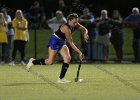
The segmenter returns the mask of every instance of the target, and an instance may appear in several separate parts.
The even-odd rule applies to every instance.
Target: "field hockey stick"
[[[80,60],[77,72],[76,76],[74,80],[76,83],[78,81],[79,77],[80,70],[81,68],[82,60]],[[83,51],[84,53],[84,48]],[[82,55],[84,54],[83,52]]]
[[[77,74],[75,78],[75,82],[77,82],[79,78],[79,74],[81,67],[82,60],[81,59],[78,67]]]
[[[77,82],[79,78],[80,69],[81,69],[82,60],[80,60],[77,72],[76,77],[74,79],[75,82]],[[84,55],[84,53],[86,50],[85,46],[84,46],[82,52],[83,57]],[[84,42],[84,45],[85,45],[86,42]]]

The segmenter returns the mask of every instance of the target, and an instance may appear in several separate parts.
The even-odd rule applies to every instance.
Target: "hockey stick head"
[[[74,80],[76,82],[78,82],[78,77],[75,77]]]

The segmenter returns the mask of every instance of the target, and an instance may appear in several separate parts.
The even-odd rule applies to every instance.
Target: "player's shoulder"
[[[65,24],[63,24],[62,26],[61,24],[60,30],[64,33],[66,33],[70,31],[69,27]]]
[[[61,29],[69,29],[69,28],[66,24],[62,24],[61,27]]]

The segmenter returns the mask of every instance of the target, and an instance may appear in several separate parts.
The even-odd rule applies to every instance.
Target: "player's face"
[[[70,21],[70,26],[75,27],[78,23],[78,18],[75,18]]]

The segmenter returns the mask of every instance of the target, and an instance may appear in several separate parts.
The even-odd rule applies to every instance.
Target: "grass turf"
[[[24,66],[16,65],[17,66],[0,65],[0,100],[139,100],[140,98],[140,69],[139,64],[82,64],[82,65],[79,78],[83,78],[84,80],[82,83],[78,82],[74,82],[74,77],[76,76],[76,72],[78,67],[78,64],[70,64],[70,67],[66,75],[66,79],[72,80],[72,82],[71,83],[63,84],[58,84],[54,82],[56,82],[60,72],[61,66],[61,64],[53,64],[55,65],[39,66],[33,66],[31,72],[26,71]]]

